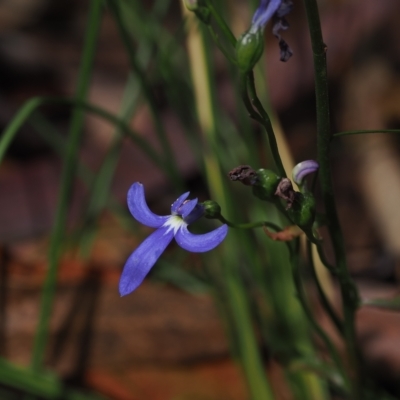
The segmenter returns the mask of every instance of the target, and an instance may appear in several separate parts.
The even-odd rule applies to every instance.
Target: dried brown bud
[[[257,178],[256,175],[256,171],[253,170],[251,166],[247,165],[243,165],[236,167],[229,172],[228,175],[231,181],[239,181],[245,185],[251,186],[255,183]]]
[[[286,209],[290,209],[292,207],[296,197],[296,193],[293,189],[292,182],[287,178],[283,178],[279,183],[275,193],[275,195],[281,198],[286,201],[287,201],[287,204]]]

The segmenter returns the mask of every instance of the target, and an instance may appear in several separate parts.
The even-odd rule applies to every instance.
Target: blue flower
[[[252,21],[252,25],[249,31],[250,33],[254,34],[263,30],[270,19],[274,17],[274,22],[272,32],[279,42],[280,52],[280,57],[281,61],[286,61],[291,57],[293,53],[291,49],[288,45],[282,38],[279,31],[288,29],[289,25],[284,17],[291,11],[293,4],[291,0],[261,0],[260,5],[255,12]]]
[[[198,199],[190,200],[186,200],[189,195],[189,191],[183,194],[171,205],[171,215],[165,216],[159,216],[150,211],[145,200],[144,189],[142,183],[136,182],[131,187],[128,192],[128,197],[127,201],[130,212],[137,221],[149,227],[158,229],[142,242],[139,246],[130,256],[126,262],[120,280],[119,287],[120,295],[123,296],[128,294],[135,290],[142,282],[152,267],[174,237],[180,247],[191,252],[205,252],[213,249],[221,243],[227,235],[228,227],[224,225],[208,233],[197,235],[190,233],[187,228],[189,224],[201,218],[204,214],[204,207],[198,203]]]

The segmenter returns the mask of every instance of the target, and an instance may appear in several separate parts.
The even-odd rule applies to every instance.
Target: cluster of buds
[[[282,200],[286,203],[286,211],[289,218],[297,225],[306,231],[310,230],[315,218],[315,208],[316,206],[314,196],[308,191],[305,179],[306,176],[318,170],[318,163],[312,160],[307,160],[296,165],[292,172],[293,180],[298,186],[301,191],[295,191],[291,181],[287,178],[280,177],[273,171],[266,169],[253,170],[250,165],[242,165],[235,168],[229,172],[229,178],[233,181],[239,181],[245,185],[252,186],[253,194],[262,200],[274,202]]]

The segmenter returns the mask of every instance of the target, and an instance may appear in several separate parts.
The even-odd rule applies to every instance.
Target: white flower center
[[[163,225],[163,227],[168,227],[168,229],[165,234],[169,233],[172,229],[174,231],[174,235],[176,235],[177,231],[183,226],[187,226],[188,224],[179,216],[175,215],[171,215],[168,219]]]

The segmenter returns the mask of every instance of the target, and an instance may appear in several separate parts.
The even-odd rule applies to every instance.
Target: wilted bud
[[[236,167],[229,172],[228,175],[231,181],[239,181],[245,185],[252,186],[254,185],[257,179],[257,174],[255,170],[249,165],[241,165],[237,167]]]
[[[206,218],[213,219],[217,218],[218,219],[221,215],[221,209],[220,205],[216,202],[212,200],[207,200],[201,204],[204,210],[204,217]]]
[[[255,182],[253,186],[253,194],[262,200],[272,200],[273,196],[274,196],[280,182],[281,178],[274,172],[270,170],[266,169],[259,169],[256,173],[256,178]]]
[[[263,52],[264,47],[263,30],[257,30],[253,32],[248,31],[243,34],[237,41],[236,48],[236,53],[238,66],[241,72],[245,73],[251,71],[259,60]]]

